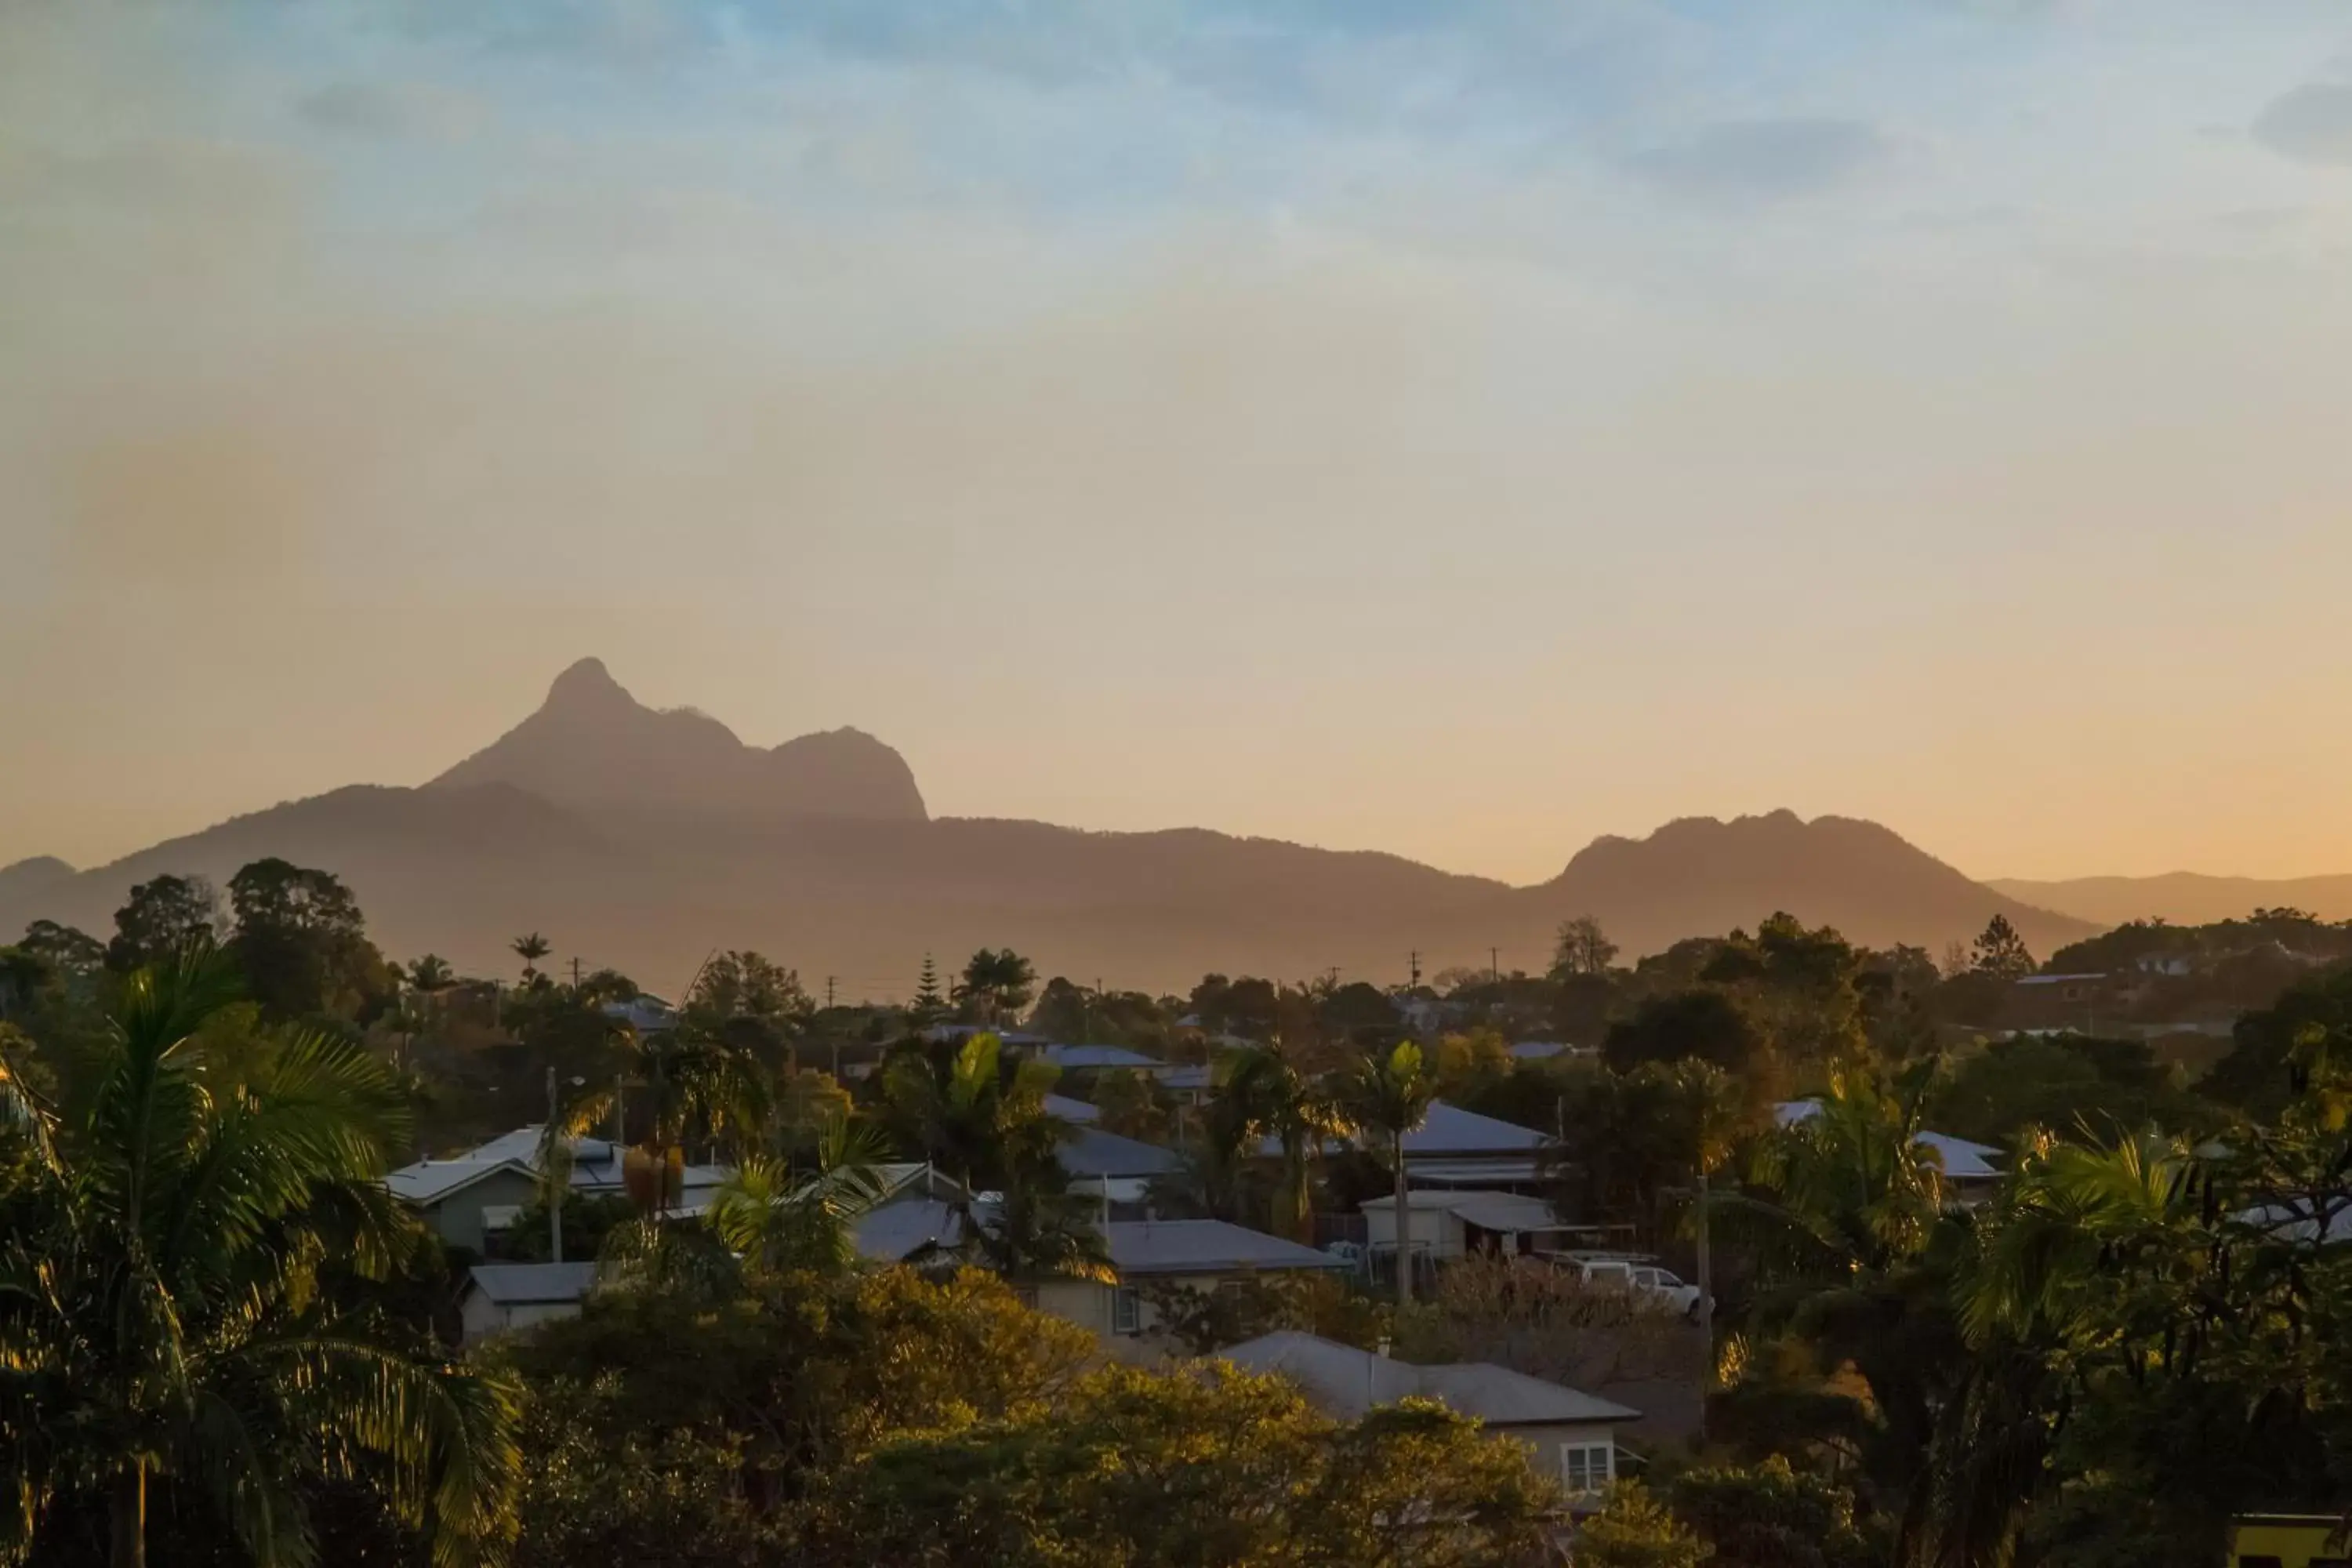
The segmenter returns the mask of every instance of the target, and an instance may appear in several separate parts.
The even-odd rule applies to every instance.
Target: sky
[[[229,816],[353,782],[418,784],[519,721],[564,665],[593,653],[644,701],[704,709],[757,744],[853,723],[904,752],[936,812],[1131,829],[1196,824],[1538,880],[1596,835],[1779,807],[1874,817],[1976,876],[2352,871],[2352,14],[2337,0],[1031,0],[129,5],[10,0],[0,22],[0,854],[99,862]]]

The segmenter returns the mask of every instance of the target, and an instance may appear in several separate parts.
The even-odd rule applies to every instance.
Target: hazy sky
[[[0,852],[88,862],[342,782],[419,782],[522,716],[563,664],[594,652],[645,700],[703,707],[756,742],[854,722],[904,751],[936,810],[1123,828],[1203,823],[1534,880],[1596,834],[1774,806],[1875,816],[1975,874],[2352,870],[2352,13],[2341,1],[1174,0],[170,5],[0,0]]]

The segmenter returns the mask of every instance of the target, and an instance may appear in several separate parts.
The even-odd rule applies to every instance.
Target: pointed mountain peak
[[[612,678],[602,659],[587,656],[565,668],[553,681],[541,708],[551,709],[603,708],[622,704],[635,705],[633,697]]]

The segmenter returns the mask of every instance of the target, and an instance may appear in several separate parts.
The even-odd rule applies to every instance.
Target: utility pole
[[[1421,983],[1421,965],[1417,948],[1412,951],[1409,959],[1410,980],[1408,988],[1418,989]]]
[[[1711,1247],[1710,1244],[1709,1175],[1703,1158],[1697,1176],[1699,1210],[1696,1240],[1696,1283],[1699,1290],[1698,1321],[1702,1334],[1705,1365],[1701,1408],[1701,1436],[1704,1439],[1706,1393],[1712,1390],[1715,1375],[1714,1299],[1712,1293]]]
[[[581,959],[575,954],[571,961],[572,988],[576,994],[581,986]]]
[[[1490,946],[1490,982],[1499,982],[1499,951],[1497,947]]]
[[[553,1179],[562,1164],[560,1147],[559,1087],[557,1069],[551,1065],[546,1069],[546,1086],[548,1105],[545,1149],[542,1159],[549,1180],[548,1201],[550,1226],[551,1260],[559,1264],[563,1261],[562,1219],[562,1208],[569,1174],[560,1188]]]
[[[825,981],[825,1006],[829,1010],[835,1006],[835,1001],[836,976],[827,974]]]

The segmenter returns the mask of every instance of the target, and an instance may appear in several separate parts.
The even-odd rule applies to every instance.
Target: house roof
[[[1075,1124],[1089,1124],[1098,1121],[1100,1113],[1097,1107],[1086,1101],[1057,1094],[1049,1093],[1044,1097],[1045,1110],[1049,1114]]]
[[[1573,1051],[1573,1047],[1559,1042],[1543,1040],[1528,1040],[1512,1043],[1508,1048],[1511,1058],[1520,1060],[1536,1060],[1546,1059]]]
[[[537,1172],[530,1163],[511,1159],[459,1159],[422,1161],[388,1173],[384,1178],[385,1186],[396,1197],[412,1204],[430,1206],[497,1173],[509,1171],[532,1179]]]
[[[1254,1372],[1281,1373],[1298,1383],[1319,1407],[1347,1418],[1414,1395],[1438,1400],[1458,1413],[1493,1426],[1565,1425],[1638,1420],[1640,1412],[1561,1385],[1484,1363],[1426,1366],[1394,1360],[1300,1331],[1282,1331],[1228,1348],[1220,1354],[1230,1363]]]
[[[1205,1090],[1214,1086],[1213,1068],[1206,1064],[1169,1064],[1152,1069],[1152,1076],[1161,1087],[1171,1091],[1185,1092]]]
[[[594,1284],[598,1266],[593,1262],[552,1263],[480,1265],[470,1270],[469,1285],[496,1305],[509,1306],[578,1302]]]
[[[882,1262],[900,1262],[919,1249],[931,1244],[950,1248],[960,1245],[963,1236],[961,1218],[950,1205],[935,1198],[908,1197],[873,1209],[859,1217],[856,1225],[855,1244],[860,1255]]]
[[[1042,1053],[1045,1059],[1066,1070],[1124,1068],[1146,1068],[1164,1066],[1155,1058],[1125,1047],[1108,1045],[1076,1045],[1055,1044],[1045,1046]]]
[[[430,1205],[500,1169],[517,1169],[528,1176],[538,1174],[542,1128],[534,1124],[511,1131],[450,1159],[421,1161],[388,1173],[384,1182],[394,1194],[412,1203]],[[577,1192],[619,1192],[625,1185],[622,1167],[625,1149],[604,1138],[576,1137],[566,1140],[573,1158],[569,1184]],[[681,1187],[688,1190],[717,1186],[733,1173],[721,1165],[687,1164],[681,1171]]]
[[[1422,1125],[1405,1136],[1402,1146],[1408,1161],[1465,1155],[1533,1154],[1552,1142],[1545,1133],[1463,1110],[1442,1100],[1433,1102]],[[1280,1154],[1279,1141],[1269,1136],[1259,1142],[1258,1152],[1264,1158]],[[1378,1147],[1378,1137],[1367,1134],[1367,1146]]]
[[[1122,1274],[1206,1274],[1252,1269],[1278,1270],[1342,1268],[1344,1260],[1294,1242],[1219,1220],[1111,1222],[1105,1229],[1112,1261]]]
[[[1146,1177],[1173,1173],[1181,1167],[1181,1159],[1171,1150],[1090,1127],[1080,1126],[1075,1137],[1063,1142],[1056,1154],[1063,1170],[1074,1180],[1092,1180],[1097,1178]]]
[[[1467,1222],[1486,1229],[1505,1232],[1529,1232],[1563,1228],[1550,1205],[1541,1199],[1507,1192],[1464,1189],[1439,1190],[1421,1189],[1408,1192],[1409,1207],[1414,1212],[1441,1211],[1453,1213]],[[1360,1205],[1364,1210],[1393,1214],[1396,1205],[1393,1194],[1368,1201]]]

